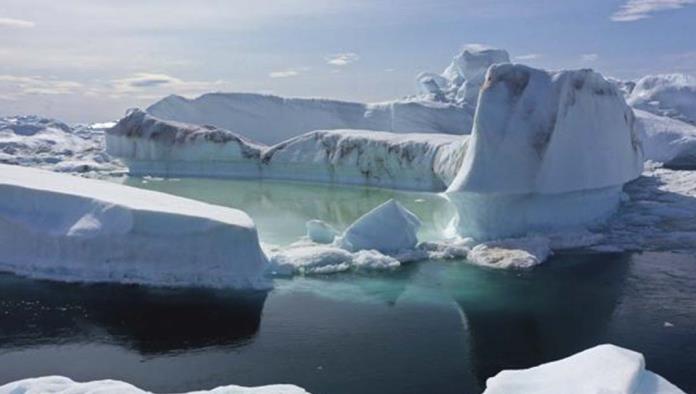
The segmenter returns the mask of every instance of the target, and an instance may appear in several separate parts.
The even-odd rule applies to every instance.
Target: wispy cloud
[[[531,53],[532,54],[528,54],[517,56],[515,58],[516,60],[525,61],[530,60],[534,60],[539,58],[543,56],[541,54]]]
[[[696,4],[696,0],[628,0],[621,8],[611,16],[611,20],[617,22],[630,22],[645,19],[651,17],[654,13],[669,10],[679,9],[691,4]]]
[[[269,73],[269,77],[272,78],[287,78],[294,77],[299,75],[299,72],[295,70],[289,69],[290,70],[274,71]]]
[[[31,28],[35,26],[35,23],[31,21],[19,19],[10,18],[6,18],[0,17],[0,28]]]
[[[355,53],[351,52],[345,53],[340,53],[332,55],[326,57],[327,64],[335,66],[345,66],[349,64],[353,63],[359,60],[359,55]]]
[[[79,91],[83,88],[83,84],[75,81],[63,80],[36,76],[0,75],[0,86],[5,85],[10,87],[10,91],[15,95],[4,93],[5,96],[10,97],[17,95],[46,95],[69,94],[75,93]]]
[[[599,55],[595,53],[589,53],[587,54],[582,54],[580,57],[582,62],[594,62],[598,60],[599,59]]]

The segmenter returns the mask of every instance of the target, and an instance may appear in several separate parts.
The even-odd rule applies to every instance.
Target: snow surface
[[[485,394],[574,394],[601,393],[624,394],[684,394],[684,392],[661,377],[645,369],[645,361],[642,354],[616,346],[606,344],[591,348],[564,359],[523,370],[505,370],[487,380]]]
[[[454,176],[457,167],[461,162],[468,137],[442,134],[401,134],[361,130],[334,130],[310,132],[269,147],[249,140],[229,131],[210,126],[202,126],[162,120],[136,109],[107,132],[107,152],[125,160],[132,175],[177,176],[201,176],[280,179],[365,185],[407,189],[442,191]]]
[[[244,212],[165,194],[125,186],[117,184],[17,166],[0,165],[0,270],[40,278],[72,281],[136,283],[169,286],[197,286],[255,288],[268,286],[262,275],[267,263],[259,244],[255,224]]]
[[[517,236],[533,231],[550,231],[604,220],[618,207],[622,185],[640,175],[643,167],[642,148],[633,113],[615,87],[600,75],[589,70],[548,72],[519,65],[503,64],[490,67],[479,99],[473,131],[460,171],[447,190],[447,196],[458,209],[458,219],[453,224],[460,235],[483,239]]]
[[[649,75],[638,80],[628,96],[627,101],[633,107],[659,115],[678,119],[696,125],[696,77],[686,74],[675,74]]]
[[[0,386],[0,394],[152,394],[128,383],[115,380],[102,380],[87,382],[76,382],[66,377],[58,376],[47,376],[43,377],[26,379],[13,382]],[[285,384],[254,387],[247,387],[231,385],[218,387],[210,390],[195,391],[181,394],[307,394],[308,392],[297,386]]]
[[[663,163],[668,167],[696,169],[696,126],[685,122],[667,117],[655,115],[641,110],[634,110],[638,126],[642,135],[644,151],[646,160]]]
[[[169,96],[148,107],[146,111],[150,114],[161,119],[204,125],[213,125],[266,144],[274,144],[310,131],[326,129],[358,129],[397,132],[469,134],[472,119],[471,113],[455,105],[414,99],[406,99],[383,103],[369,104],[322,99],[298,98],[285,98],[276,96],[248,93],[209,93],[191,100],[178,96]]]
[[[0,117],[0,163],[37,167],[62,172],[71,172],[84,173],[96,171],[102,172],[119,170],[123,167],[112,158],[104,152],[104,138],[103,129],[100,125],[71,127],[57,120],[33,116]]]

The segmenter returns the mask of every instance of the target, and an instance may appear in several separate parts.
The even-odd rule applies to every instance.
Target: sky
[[[171,93],[192,97],[211,91],[242,91],[304,97],[319,97],[372,102],[388,100],[416,93],[415,76],[422,71],[441,72],[459,51],[474,44],[508,49],[513,61],[547,69],[591,68],[616,78],[635,79],[649,73],[696,72],[696,0],[275,0],[147,0],[0,0],[0,115],[37,114],[73,123],[116,120],[130,107],[144,107]]]

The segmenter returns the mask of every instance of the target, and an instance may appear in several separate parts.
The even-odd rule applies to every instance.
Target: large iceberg
[[[108,153],[123,159],[132,175],[228,177],[233,178],[261,178],[327,182],[422,190],[442,191],[447,187],[462,160],[468,136],[441,134],[402,134],[362,130],[322,130],[310,132],[270,146],[255,142],[233,132],[215,127],[161,120],[143,111],[134,110],[107,131],[106,144]]]
[[[254,222],[243,212],[157,192],[147,191],[117,184],[17,166],[0,165],[0,270],[33,277],[72,281],[134,283],[167,286],[194,286],[252,288],[269,287],[262,275],[268,261],[261,250]]]
[[[628,103],[635,108],[647,111],[658,115],[672,117],[696,125],[696,77],[686,74],[664,74],[660,75],[648,75],[637,81],[627,98]]]
[[[58,376],[48,376],[44,377],[26,379],[8,383],[0,387],[0,394],[47,394],[51,393],[90,394],[152,394],[128,383],[115,380],[101,380],[86,382],[76,382],[66,377]],[[303,388],[289,384],[279,384],[255,387],[247,387],[232,385],[218,387],[211,390],[195,391],[187,394],[309,394]]]
[[[555,230],[603,220],[616,209],[619,203],[623,184],[640,176],[643,166],[642,148],[633,113],[615,87],[600,75],[590,70],[547,72],[519,65],[503,64],[490,67],[480,95],[472,134],[460,171],[446,192],[460,213],[454,224],[458,234],[479,239],[522,235],[529,232]]]
[[[505,370],[487,380],[485,394],[574,394],[601,393],[624,394],[685,394],[682,390],[660,376],[646,369],[643,355],[639,353],[612,345],[600,345],[576,354],[567,358],[524,370]]]
[[[204,125],[211,125],[234,132],[265,144],[274,144],[310,131],[326,129],[353,129],[376,130],[402,133],[407,132],[465,134],[470,133],[471,113],[455,105],[415,99],[406,99],[383,103],[369,104],[323,99],[295,98],[287,98],[270,95],[247,93],[210,93],[191,100],[180,96],[169,96],[148,107],[146,112],[160,119]]]

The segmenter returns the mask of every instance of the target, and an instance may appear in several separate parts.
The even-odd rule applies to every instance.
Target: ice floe
[[[150,394],[152,393],[125,382],[116,380],[101,380],[86,382],[76,382],[66,377],[58,376],[48,376],[44,377],[30,378],[13,382],[0,386],[0,394],[108,394]],[[286,384],[278,384],[255,387],[247,387],[232,385],[218,387],[210,390],[195,391],[181,394],[307,394],[308,392],[297,386]]]
[[[685,394],[683,391],[660,376],[646,369],[645,360],[642,354],[613,345],[599,345],[566,358],[523,370],[505,370],[487,380],[485,394],[556,394],[560,393],[571,394],[604,393],[627,394]]]
[[[134,283],[167,286],[200,286],[246,288],[268,287],[269,283],[262,277],[267,261],[260,247],[254,222],[244,212],[187,199],[112,183],[12,165],[0,165],[0,270],[33,277],[69,281]]]

